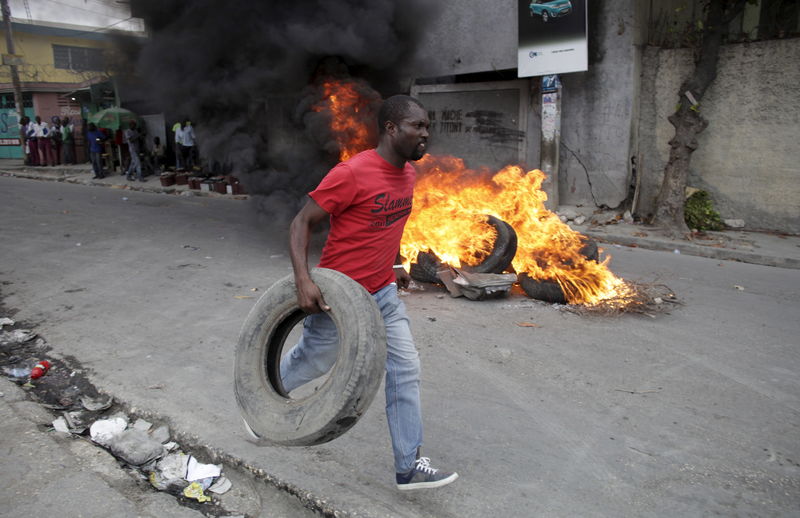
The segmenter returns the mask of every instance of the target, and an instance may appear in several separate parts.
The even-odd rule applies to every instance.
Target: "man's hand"
[[[396,280],[398,287],[402,289],[406,289],[410,286],[411,278],[407,271],[403,268],[393,268],[396,275]]]
[[[318,286],[313,281],[297,282],[297,299],[299,307],[308,314],[312,314],[330,310],[330,308],[325,302]]]

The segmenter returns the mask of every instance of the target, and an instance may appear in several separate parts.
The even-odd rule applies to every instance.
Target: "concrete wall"
[[[717,78],[704,97],[700,109],[711,125],[698,137],[699,147],[692,155],[689,185],[707,190],[724,218],[744,219],[748,228],[777,230],[792,233],[800,233],[800,109],[800,38],[724,46],[721,52]],[[685,49],[667,50],[650,48],[645,52],[642,88],[642,108],[639,152],[643,158],[641,201],[638,212],[643,215],[652,212],[668,154],[668,143],[675,131],[667,120],[677,101],[677,88],[693,67],[691,52]]]
[[[559,181],[559,196],[562,204],[591,205],[617,207],[626,199],[630,181],[630,149],[635,146],[635,122],[638,118],[639,47],[641,26],[639,22],[642,1],[628,0],[613,2],[589,0],[589,72],[562,75],[561,171]],[[502,0],[462,0],[445,4],[441,16],[429,29],[421,47],[426,66],[419,71],[422,77],[434,77],[517,68],[517,14],[519,6],[527,6],[528,1]],[[527,120],[527,167],[539,167],[541,104],[538,86],[540,78],[531,78],[532,93]]]
[[[441,12],[429,26],[420,44],[423,67],[418,72],[421,77],[443,76],[517,68],[517,0],[459,0],[454,2],[441,2]]]
[[[589,71],[561,76],[563,86],[560,170],[559,180],[561,205],[591,205],[617,208],[628,197],[631,171],[631,150],[637,144],[634,121],[638,111],[639,51],[638,43],[641,37],[639,2],[627,1],[617,2],[589,2]]]

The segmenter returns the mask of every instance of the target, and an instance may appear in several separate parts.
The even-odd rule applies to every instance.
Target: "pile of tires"
[[[338,358],[324,383],[311,395],[298,399],[291,398],[284,389],[280,374],[280,361],[284,348],[289,349],[294,343],[284,344],[292,329],[307,316],[298,306],[294,277],[290,275],[275,283],[256,303],[247,317],[240,333],[235,356],[235,396],[247,431],[267,443],[290,446],[306,446],[324,443],[336,438],[353,426],[370,405],[380,385],[385,368],[386,348],[385,327],[379,310],[373,298],[359,283],[336,271],[314,267],[310,275],[320,289],[326,302],[331,308],[328,313],[336,325],[339,335]]]
[[[476,273],[502,273],[508,269],[517,251],[517,235],[513,228],[506,222],[494,216],[487,215],[487,223],[495,228],[497,234],[491,252],[476,265],[462,267],[463,270]],[[443,266],[441,260],[432,252],[420,252],[415,263],[411,264],[409,271],[410,276],[417,281],[429,283],[440,283],[437,273]]]

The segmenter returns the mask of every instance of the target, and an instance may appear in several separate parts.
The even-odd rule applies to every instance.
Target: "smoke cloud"
[[[321,80],[327,77],[354,77],[369,99],[376,96],[373,88],[385,96],[409,90],[408,78],[422,75],[416,44],[427,22],[438,14],[433,0],[297,0],[289,2],[261,2],[249,0],[132,0],[132,14],[144,19],[151,37],[134,52],[127,51],[137,75],[147,83],[148,93],[160,102],[169,117],[190,119],[195,123],[201,155],[241,178],[263,213],[284,219],[292,215],[303,201],[303,195],[314,187],[337,159],[338,147],[330,132],[328,115],[311,110],[321,99]]]

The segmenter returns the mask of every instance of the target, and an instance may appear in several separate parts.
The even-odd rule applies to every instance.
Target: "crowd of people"
[[[103,160],[109,157],[114,161],[114,153],[107,148],[109,144],[118,146],[127,152],[119,165],[122,173],[131,181],[146,182],[145,176],[149,174],[159,174],[167,164],[166,146],[158,136],[154,136],[150,145],[145,147],[146,134],[136,121],[131,121],[117,132],[111,131],[84,120],[85,146],[95,179],[106,177],[109,167]],[[68,117],[60,118],[54,116],[49,124],[36,115],[33,120],[25,116],[20,122],[20,130],[25,146],[25,164],[31,166],[53,166],[76,163],[75,138],[75,127]],[[192,171],[199,163],[196,145],[196,137],[191,121],[187,120],[173,125],[175,152],[175,170],[180,171]]]
[[[53,117],[50,124],[37,116],[32,120],[26,116],[20,121],[21,133],[24,140],[26,153],[26,164],[33,166],[54,166],[62,164],[75,164],[75,150],[74,127],[68,116],[63,118]]]

